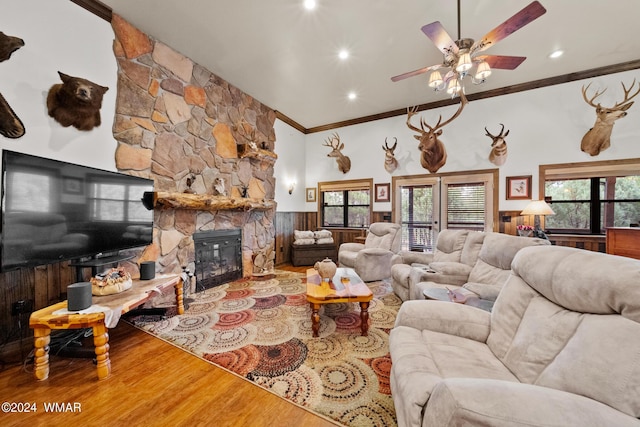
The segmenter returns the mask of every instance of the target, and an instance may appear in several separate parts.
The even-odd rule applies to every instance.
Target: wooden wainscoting
[[[32,347],[32,332],[28,324],[30,313],[66,299],[66,289],[68,285],[76,282],[76,273],[75,268],[69,266],[69,261],[32,268],[25,268],[0,274],[0,319],[0,356],[17,351],[19,349],[4,344],[21,341],[28,344],[28,349]],[[18,315],[12,315],[12,305],[18,301],[26,301],[30,312]]]
[[[606,252],[606,236],[586,235],[551,234],[548,235],[551,244],[559,246],[565,246],[599,252]]]
[[[547,234],[551,244],[559,246],[565,246],[589,250],[599,252],[606,252],[605,236],[589,235],[555,234]],[[533,215],[520,215],[520,211],[499,211],[499,232],[512,235],[517,235],[517,225],[534,225],[534,219]],[[539,219],[544,230],[544,217]]]

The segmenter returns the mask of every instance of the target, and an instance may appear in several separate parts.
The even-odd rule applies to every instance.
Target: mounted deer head
[[[594,125],[583,137],[581,143],[581,150],[593,156],[595,156],[610,147],[610,139],[614,123],[618,119],[627,115],[627,111],[633,104],[632,99],[640,93],[640,84],[637,91],[630,96],[630,93],[636,83],[635,78],[628,90],[623,82],[622,85],[625,95],[623,101],[616,103],[612,108],[602,107],[599,103],[594,105],[594,100],[607,90],[596,91],[595,95],[589,99],[587,96],[587,91],[591,83],[585,87],[582,87],[582,94],[586,103],[595,108],[597,117]]]
[[[394,145],[391,147],[388,146],[387,138],[385,138],[385,145],[382,147],[385,152],[385,156],[384,167],[388,173],[392,173],[398,166],[398,162],[394,155],[394,151],[397,146],[397,138],[394,137]]]
[[[501,166],[506,162],[507,158],[507,146],[505,138],[509,133],[509,129],[503,135],[504,129],[504,125],[500,124],[502,128],[499,134],[494,136],[485,127],[486,135],[492,139],[491,145],[492,149],[489,156],[489,161],[497,166]]]
[[[340,138],[336,132],[330,137],[329,137],[323,145],[328,146],[332,148],[332,151],[326,156],[335,158],[338,165],[339,170],[346,174],[350,170],[351,164],[350,158],[342,154],[341,151],[344,147],[344,143],[340,143]]]
[[[461,102],[458,109],[455,114],[445,121],[443,123],[441,114],[438,121],[434,127],[429,126],[422,117],[420,123],[421,129],[411,125],[410,121],[412,117],[418,110],[417,106],[407,109],[407,126],[412,130],[421,134],[413,136],[420,141],[418,147],[421,152],[421,165],[432,173],[436,173],[446,162],[447,156],[446,150],[443,144],[438,138],[442,133],[442,128],[458,117],[467,103],[467,98],[461,90],[460,94]],[[425,127],[429,128],[426,131]]]

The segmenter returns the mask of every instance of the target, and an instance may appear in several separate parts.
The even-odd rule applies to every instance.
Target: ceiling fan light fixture
[[[491,75],[492,71],[489,65],[486,61],[482,61],[478,66],[475,76],[475,79],[479,81],[483,81]]]
[[[443,79],[441,74],[437,69],[430,74],[428,85],[432,88],[436,90],[442,85],[443,81]]]
[[[473,66],[470,55],[467,51],[460,56],[456,69],[459,73],[463,73],[469,70]]]

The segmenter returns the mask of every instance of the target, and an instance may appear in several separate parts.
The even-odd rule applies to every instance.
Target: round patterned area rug
[[[321,310],[320,337],[312,338],[311,311],[306,299],[306,279],[303,274],[276,270],[275,278],[265,281],[243,279],[195,294],[184,314],[160,320],[149,317],[135,317],[128,320],[133,324],[179,346],[223,368],[249,379],[256,384],[349,427],[372,426],[397,426],[389,382],[391,363],[388,346],[388,334],[394,323],[401,302],[386,281],[367,283],[375,295],[369,309],[369,329],[367,338],[360,335],[360,309],[358,304],[341,303],[325,305]]]

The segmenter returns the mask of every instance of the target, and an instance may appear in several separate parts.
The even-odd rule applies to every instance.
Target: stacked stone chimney
[[[276,116],[274,111],[169,47],[139,31],[115,13],[111,22],[115,34],[114,51],[118,64],[118,81],[116,111],[113,132],[118,144],[116,152],[116,166],[120,172],[154,179],[156,191],[182,193],[189,188],[197,194],[221,194],[233,198],[247,197],[260,200],[273,200],[275,192],[274,159],[240,157],[237,150],[250,145],[272,153],[275,141],[274,123]],[[173,209],[156,209],[154,216],[154,242],[141,256],[140,260],[155,259],[160,273],[178,273],[186,266],[193,270],[194,255],[193,232],[240,228],[242,232],[243,277],[273,269],[275,233],[274,223],[275,209],[252,211]],[[256,258],[261,260],[259,268],[253,265]]]

